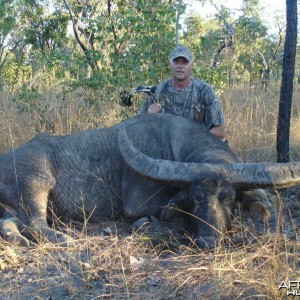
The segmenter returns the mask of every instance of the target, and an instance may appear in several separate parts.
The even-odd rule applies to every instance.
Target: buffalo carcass
[[[115,219],[121,216],[136,218],[147,216],[161,218],[161,214],[168,215],[163,207],[178,206],[191,218],[191,233],[200,247],[212,248],[216,246],[219,232],[224,233],[230,226],[236,202],[245,202],[250,206],[265,201],[265,194],[260,188],[281,188],[300,184],[300,163],[277,164],[265,163],[242,164],[226,143],[216,138],[200,125],[180,117],[160,114],[138,115],[109,128],[82,131],[66,136],[50,136],[46,134],[40,134],[23,145],[0,156],[0,198],[1,208],[0,231],[3,238],[9,240],[17,240],[26,245],[30,244],[28,240],[42,238],[68,245],[72,240],[66,235],[49,227],[46,219],[52,214],[64,219],[83,220],[88,217],[90,222],[102,219]]]

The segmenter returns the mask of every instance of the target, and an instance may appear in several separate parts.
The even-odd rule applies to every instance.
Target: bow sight
[[[132,95],[136,93],[143,92],[148,94],[153,93],[155,92],[156,88],[156,86],[139,86],[128,92],[124,91],[123,91],[120,93],[121,103],[126,106],[130,107],[133,103],[133,99]]]

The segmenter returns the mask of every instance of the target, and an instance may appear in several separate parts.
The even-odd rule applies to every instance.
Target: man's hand
[[[158,113],[161,109],[161,105],[158,103],[155,103],[151,104],[148,108],[148,113]]]
[[[212,128],[212,129],[209,131],[223,141],[225,141],[225,127],[223,124]]]

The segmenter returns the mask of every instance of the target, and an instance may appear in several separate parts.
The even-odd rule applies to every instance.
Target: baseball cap
[[[178,57],[182,57],[186,58],[189,62],[192,61],[193,57],[191,52],[187,47],[183,46],[179,46],[175,48],[174,48],[169,57],[172,61]]]

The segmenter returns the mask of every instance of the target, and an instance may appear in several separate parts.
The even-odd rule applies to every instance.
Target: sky
[[[269,28],[270,33],[275,30],[274,25],[274,17],[278,15],[285,19],[286,0],[260,0],[264,8],[263,12],[262,17],[266,24]],[[205,18],[209,17],[209,15],[213,15],[216,11],[214,7],[208,4],[203,6],[199,1],[195,0],[189,0],[190,6],[188,4],[187,13],[192,12],[199,13]],[[222,5],[221,4],[227,7],[236,12],[238,17],[238,11],[242,4],[244,0],[214,0],[213,2],[217,4]]]

